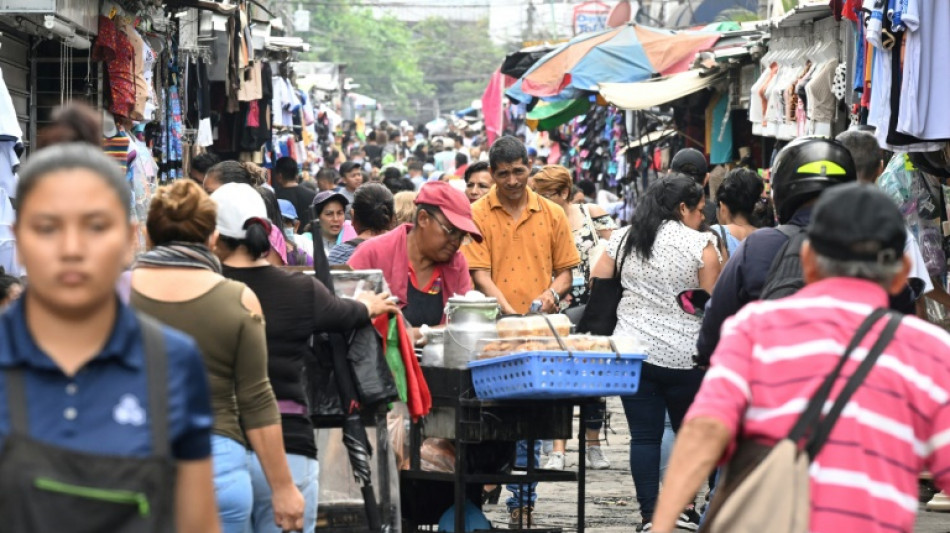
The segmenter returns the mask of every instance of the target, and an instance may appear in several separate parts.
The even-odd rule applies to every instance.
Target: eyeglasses
[[[442,230],[447,238],[451,240],[464,241],[468,235],[466,232],[458,228],[450,228],[445,224],[436,216],[433,213],[426,211],[429,215],[431,219],[435,220]]]

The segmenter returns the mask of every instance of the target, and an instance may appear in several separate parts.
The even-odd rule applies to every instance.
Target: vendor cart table
[[[410,431],[410,469],[401,471],[404,516],[412,526],[433,522],[432,517],[423,522],[415,521],[420,509],[427,507],[424,502],[412,502],[412,496],[421,493],[416,490],[418,484],[428,482],[452,483],[454,489],[455,531],[464,531],[466,489],[467,485],[504,484],[527,484],[537,482],[577,482],[577,532],[583,533],[585,528],[586,466],[584,456],[586,445],[585,425],[581,422],[578,437],[580,442],[578,472],[551,471],[538,469],[534,459],[534,442],[541,439],[567,439],[571,437],[574,407],[578,405],[599,402],[599,398],[581,398],[538,400],[482,400],[475,397],[470,370],[423,367],[423,373],[432,393],[433,410],[425,420],[412,423]],[[468,446],[486,441],[515,441],[528,440],[527,468],[524,475],[497,473],[468,473]],[[421,471],[419,456],[424,432],[426,437],[455,438],[455,473],[444,473]],[[559,531],[548,528],[531,531]]]

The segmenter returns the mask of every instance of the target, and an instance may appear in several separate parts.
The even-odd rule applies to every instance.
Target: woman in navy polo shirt
[[[4,531],[196,532],[219,531],[210,458],[211,409],[205,371],[193,340],[140,316],[118,301],[114,288],[120,273],[132,258],[136,234],[130,220],[131,193],[121,170],[99,150],[88,145],[57,145],[34,154],[22,169],[17,192],[18,208],[15,229],[18,255],[30,278],[22,298],[0,316],[0,520]]]

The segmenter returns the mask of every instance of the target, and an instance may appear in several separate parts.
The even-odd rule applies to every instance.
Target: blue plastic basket
[[[561,351],[543,351],[513,354],[490,359],[469,361],[476,396],[483,399],[541,399],[583,397],[623,396],[635,394],[639,384],[642,362],[647,356],[640,354],[592,353],[587,352],[571,354]]]

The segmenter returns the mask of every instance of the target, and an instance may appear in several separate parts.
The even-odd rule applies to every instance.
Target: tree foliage
[[[467,108],[474,99],[480,98],[493,72],[500,66],[505,54],[503,50],[494,44],[489,37],[489,21],[485,19],[475,22],[458,22],[437,18],[429,18],[418,23],[412,29],[416,37],[415,47],[427,83],[435,87],[442,112]]]
[[[489,20],[463,23],[432,17],[412,25],[389,16],[376,17],[370,9],[338,2],[331,5],[311,4],[311,32],[304,36],[315,50],[309,59],[346,63],[345,76],[360,85],[358,92],[377,99],[384,106],[388,117],[408,118],[412,121],[428,121],[435,117],[436,106],[441,113],[466,108],[481,95],[491,75],[500,65],[505,53],[489,39]]]
[[[371,9],[352,7],[337,4],[312,7],[311,33],[306,38],[316,48],[315,59],[346,64],[345,76],[360,85],[358,92],[375,98],[389,110],[399,115],[409,115],[413,113],[412,98],[432,96],[433,87],[425,83],[414,46],[411,32],[405,24],[391,17],[374,17]]]

